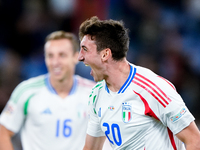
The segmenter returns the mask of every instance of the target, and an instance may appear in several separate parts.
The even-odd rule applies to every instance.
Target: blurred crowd
[[[0,112],[1,112],[11,93],[17,84],[23,80],[47,72],[44,62],[43,51],[43,46],[46,35],[55,30],[63,30],[73,32],[78,36],[78,29],[81,22],[95,15],[102,19],[113,19],[122,20],[129,29],[130,39],[130,49],[128,53],[128,60],[134,64],[146,67],[152,70],[172,82],[190,110],[195,116],[197,121],[200,122],[200,41],[200,0],[108,0],[1,0],[0,3]],[[80,62],[76,69],[76,73],[81,75],[87,78],[92,79],[89,73],[90,68],[85,66]]]

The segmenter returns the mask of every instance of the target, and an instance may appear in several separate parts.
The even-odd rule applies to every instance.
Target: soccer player
[[[78,59],[91,67],[91,74],[97,83],[92,90],[90,97],[90,120],[88,125],[86,141],[84,148],[84,150],[100,150],[106,137],[109,141],[113,149],[118,150],[184,150],[186,146],[186,150],[200,150],[200,133],[194,121],[194,118],[184,103],[181,97],[177,92],[174,86],[167,80],[161,77],[150,70],[130,63],[127,61],[126,56],[129,45],[128,29],[124,27],[123,21],[109,20],[100,20],[95,16],[82,23],[79,29],[79,37],[81,41],[81,48]]]
[[[44,48],[45,58],[45,62],[49,72],[47,74],[32,78],[22,82],[16,87],[1,115],[0,122],[0,150],[12,150],[13,146],[11,142],[11,137],[21,129],[21,135],[22,145],[24,150],[80,150],[83,148],[86,134],[87,122],[88,124],[87,114],[88,100],[91,89],[95,84],[94,82],[74,74],[75,67],[78,61],[79,42],[74,34],[62,31],[56,31],[47,36]]]

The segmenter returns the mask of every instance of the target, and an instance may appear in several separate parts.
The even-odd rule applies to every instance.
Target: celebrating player
[[[24,150],[79,150],[83,148],[86,134],[87,122],[88,122],[87,115],[88,100],[91,88],[96,83],[94,82],[74,74],[75,67],[78,61],[78,56],[79,44],[75,35],[74,34],[62,31],[56,31],[47,36],[44,48],[45,50],[45,61],[49,74],[43,75],[29,79],[19,84],[15,89],[1,115],[0,122],[0,150],[10,150],[14,148],[11,142],[11,137],[21,129],[21,135],[22,145]]]
[[[184,150],[186,146],[186,150],[200,150],[200,133],[194,121],[194,118],[184,103],[181,97],[177,92],[174,86],[170,82],[151,71],[151,70],[129,63],[126,58],[129,45],[129,41],[128,32],[122,21],[108,20],[99,20],[98,17],[92,17],[81,24],[79,31],[79,35],[81,42],[81,48],[78,59],[91,67],[91,74],[97,83],[92,90],[90,97],[90,121],[88,125],[86,141],[84,148],[84,150],[100,150],[106,137],[110,141],[110,145],[117,150],[125,149],[128,150]]]

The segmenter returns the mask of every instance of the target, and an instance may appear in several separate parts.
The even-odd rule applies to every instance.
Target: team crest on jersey
[[[124,123],[127,123],[131,121],[132,117],[132,107],[130,103],[126,102],[124,103],[122,103],[122,119]]]

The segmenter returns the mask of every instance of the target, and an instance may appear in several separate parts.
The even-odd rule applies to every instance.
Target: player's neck
[[[120,90],[120,89],[123,85],[127,79],[129,75],[130,71],[130,67],[129,63],[125,58],[125,60],[115,63],[117,62],[115,62],[108,67],[108,75],[105,80],[108,87],[111,91],[116,92]]]
[[[51,81],[51,83],[57,94],[62,98],[66,98],[69,94],[73,85],[73,76],[69,77],[71,78],[67,78],[61,81],[57,81],[55,80],[56,81]]]

